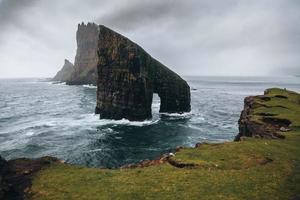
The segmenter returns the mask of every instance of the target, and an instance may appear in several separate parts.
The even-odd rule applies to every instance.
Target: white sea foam
[[[56,84],[61,82],[53,81],[37,81],[36,83],[42,84],[40,83],[49,84]]]
[[[151,121],[153,120],[137,121],[130,121],[126,119],[116,120],[100,119],[102,120],[98,120],[99,122],[99,124],[104,125],[118,125],[133,126],[137,126],[139,127],[146,126],[154,124],[155,124],[160,120]]]
[[[96,89],[98,87],[91,84],[86,84],[88,85],[83,85],[83,87],[87,88]]]
[[[117,125],[134,126],[145,126],[155,124],[160,120],[156,120],[134,121],[130,121],[126,119],[117,120],[103,119],[99,119],[99,115],[93,114],[83,114],[85,115],[81,115],[80,118],[74,121],[74,124],[78,124],[78,122],[82,125],[95,125],[99,126],[110,125]],[[112,129],[111,129],[107,131],[112,131]]]
[[[187,125],[189,128],[198,130],[203,131],[203,128],[198,127],[194,125],[189,125],[191,124]]]
[[[99,149],[95,149],[87,151],[88,152],[98,152],[103,150],[100,148]]]
[[[114,131],[112,130],[114,129],[109,128],[105,129],[105,130],[110,133]]]
[[[175,117],[184,118],[191,117],[192,116],[192,112],[186,112],[182,113],[161,113],[159,114],[171,117]]]
[[[66,82],[60,82],[54,81],[52,82],[51,83],[51,84],[58,85],[66,85]]]
[[[33,131],[30,131],[24,134],[27,136],[31,136],[35,134]]]
[[[80,127],[95,127],[109,125],[116,125],[133,126],[137,126],[141,127],[142,126],[146,126],[154,124],[155,124],[160,120],[155,120],[135,121],[130,121],[126,119],[116,120],[103,119],[99,119],[99,115],[93,114],[84,114],[80,115],[76,118],[58,119],[48,120],[47,122],[43,121],[38,122],[39,125],[56,126]],[[107,128],[108,133],[113,131],[111,128]]]
[[[20,130],[26,131],[23,136],[29,137],[33,135],[40,134],[34,132],[30,130],[38,127],[43,127],[44,131],[47,128],[54,129],[52,128],[58,129],[64,132],[64,134],[73,133],[69,131],[64,131],[71,128],[74,129],[84,129],[95,130],[99,127],[104,126],[114,126],[118,125],[131,126],[135,126],[139,127],[153,125],[151,124],[156,124],[159,120],[134,121],[130,121],[126,119],[118,120],[99,119],[99,115],[93,114],[81,114],[75,118],[73,117],[58,118],[42,119],[34,122],[29,123],[25,123],[14,130],[3,130],[3,133],[12,132]],[[108,133],[114,132],[112,131],[114,130],[108,127],[104,130]]]
[[[199,116],[191,118],[190,122],[193,124],[196,124],[201,123],[206,120],[205,119],[205,118],[201,116]]]

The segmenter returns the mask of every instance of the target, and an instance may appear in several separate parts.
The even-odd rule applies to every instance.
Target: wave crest
[[[83,85],[83,87],[88,88],[94,89],[98,87],[91,84],[85,84],[87,85]]]

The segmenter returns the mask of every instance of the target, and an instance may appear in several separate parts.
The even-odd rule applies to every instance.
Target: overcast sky
[[[239,75],[246,76],[261,75],[287,75],[300,74],[300,0],[294,0],[114,0],[17,0],[0,0],[0,77],[51,77],[62,67],[65,57],[73,63],[76,51],[76,45],[75,36],[78,22],[94,22],[105,25],[121,33],[140,45],[154,57],[181,75]]]

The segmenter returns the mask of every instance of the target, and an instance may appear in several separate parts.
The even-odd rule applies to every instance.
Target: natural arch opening
[[[152,116],[156,118],[156,116],[159,116],[160,107],[161,105],[161,100],[158,94],[157,93],[153,93],[152,103],[151,108],[152,112]]]
[[[142,121],[146,119],[150,119],[152,115],[153,94],[157,93],[160,99],[160,106],[156,102],[155,109],[159,108],[158,112],[175,113],[189,112],[191,108],[190,105],[190,88],[185,80],[149,55],[142,48],[125,37],[101,25],[100,27],[98,46],[98,63],[97,68],[98,72],[97,95],[97,102],[96,113],[100,113],[100,118],[105,119],[121,119],[125,118],[132,121]],[[154,99],[159,100],[155,94]]]

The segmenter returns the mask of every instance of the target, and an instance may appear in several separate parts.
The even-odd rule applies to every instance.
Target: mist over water
[[[158,95],[154,96],[152,107],[153,119],[141,122],[131,122],[127,120],[100,120],[98,115],[93,115],[96,102],[96,87],[87,85],[83,86],[70,86],[63,84],[54,84],[42,79],[0,79],[0,154],[7,159],[26,157],[32,158],[49,155],[57,157],[71,163],[95,167],[116,167],[146,159],[153,159],[164,153],[171,151],[178,146],[193,146],[198,142],[216,142],[231,141],[238,132],[238,119],[243,106],[243,100],[245,96],[262,94],[266,88],[275,87],[282,87],[300,92],[300,77],[190,77],[186,77],[191,87],[192,103],[192,112],[181,114],[159,114],[160,101]]]

